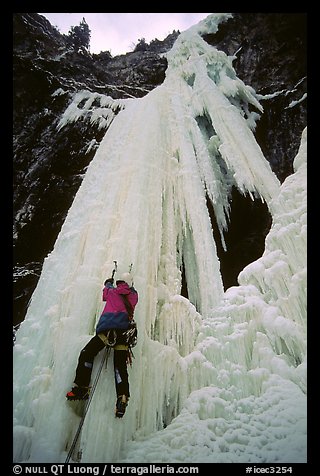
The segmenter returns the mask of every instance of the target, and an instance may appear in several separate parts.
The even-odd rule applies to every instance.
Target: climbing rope
[[[81,419],[76,433],[69,451],[67,457],[65,461],[65,464],[69,462],[76,445],[87,413],[97,385],[105,360],[107,364],[107,362],[110,351],[110,347],[105,347],[105,349],[103,357],[92,387],[91,391],[89,395],[89,398],[85,407],[83,415]]]

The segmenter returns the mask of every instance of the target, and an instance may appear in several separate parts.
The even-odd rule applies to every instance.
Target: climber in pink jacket
[[[68,400],[86,400],[89,396],[91,375],[95,356],[103,349],[106,344],[114,347],[114,365],[115,385],[117,394],[116,413],[116,417],[123,417],[130,395],[127,367],[128,353],[128,343],[126,331],[133,328],[136,332],[136,327],[133,318],[134,310],[138,300],[138,293],[131,284],[130,274],[126,273],[121,279],[116,281],[116,288],[113,284],[113,278],[107,279],[104,284],[103,294],[102,298],[106,303],[96,327],[96,334],[81,351],[79,357],[74,381],[75,385],[70,392],[65,395]],[[111,330],[115,330],[116,336],[116,341],[111,344],[108,341],[108,334]]]
[[[132,316],[135,307],[138,301],[138,294],[134,287],[129,287],[129,284],[124,279],[116,281],[116,289],[113,285],[113,279],[111,278],[105,281],[105,286],[103,292],[103,299],[106,303],[96,328],[96,333],[98,334],[109,329],[128,329],[132,317],[130,315],[130,305],[132,309]],[[128,282],[130,278],[130,274],[127,280]]]

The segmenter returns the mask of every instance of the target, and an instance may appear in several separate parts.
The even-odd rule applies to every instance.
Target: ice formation
[[[123,109],[126,100],[118,99],[117,100],[105,95],[91,92],[87,90],[82,90],[74,95],[73,99],[59,121],[58,126],[58,131],[67,124],[73,122],[75,122],[81,118],[85,119],[90,118],[90,122],[93,124],[98,123],[98,128],[108,128],[115,116],[115,111]],[[64,91],[60,88],[54,92],[52,96],[62,95]]]
[[[200,34],[216,31],[220,22],[228,18],[230,14],[213,14],[179,36],[168,56],[168,68],[165,82],[143,98],[123,101],[123,110],[114,117],[86,173],[53,249],[46,259],[26,316],[17,333],[14,349],[14,461],[19,462],[64,462],[79,423],[79,417],[65,400],[65,394],[72,384],[79,351],[92,336],[103,305],[101,299],[103,282],[111,273],[115,258],[122,274],[132,262],[134,282],[140,297],[135,316],[139,331],[133,366],[129,371],[131,398],[125,417],[120,421],[114,418],[115,394],[111,361],[103,371],[80,436],[78,457],[84,463],[111,462],[214,462],[306,462],[306,131],[295,161],[295,172],[281,186],[262,153],[253,134],[256,119],[263,111],[254,90],[237,78],[230,57],[206,43]],[[245,194],[262,198],[268,205],[273,221],[263,256],[245,268],[239,275],[239,285],[224,292],[206,201],[207,196],[211,200],[222,237],[228,225],[229,199],[233,185]],[[189,300],[181,296],[182,264],[185,269]],[[60,124],[76,119],[73,105]],[[94,373],[102,357],[95,360]],[[79,97],[90,99],[84,92]]]

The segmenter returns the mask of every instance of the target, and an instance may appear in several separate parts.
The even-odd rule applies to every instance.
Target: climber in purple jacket
[[[114,347],[114,364],[115,384],[117,396],[116,411],[116,417],[123,417],[130,395],[127,367],[128,355],[128,344],[126,330],[136,327],[133,318],[134,310],[138,300],[138,294],[131,282],[131,278],[129,273],[125,273],[120,280],[116,280],[116,288],[113,284],[114,280],[110,278],[105,281],[105,286],[103,290],[103,299],[106,303],[96,327],[96,334],[81,351],[79,357],[74,381],[75,385],[70,392],[65,395],[68,400],[86,400],[89,396],[91,375],[95,356],[107,345]],[[111,343],[108,340],[110,333],[108,332],[115,329],[116,341]]]

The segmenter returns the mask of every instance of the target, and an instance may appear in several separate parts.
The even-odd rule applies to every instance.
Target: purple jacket
[[[96,333],[104,332],[109,329],[127,329],[130,323],[128,313],[121,295],[127,295],[134,311],[134,309],[138,301],[138,292],[132,287],[130,288],[128,284],[124,282],[115,287],[110,283],[107,283],[103,290],[103,299],[106,303],[96,328]]]

